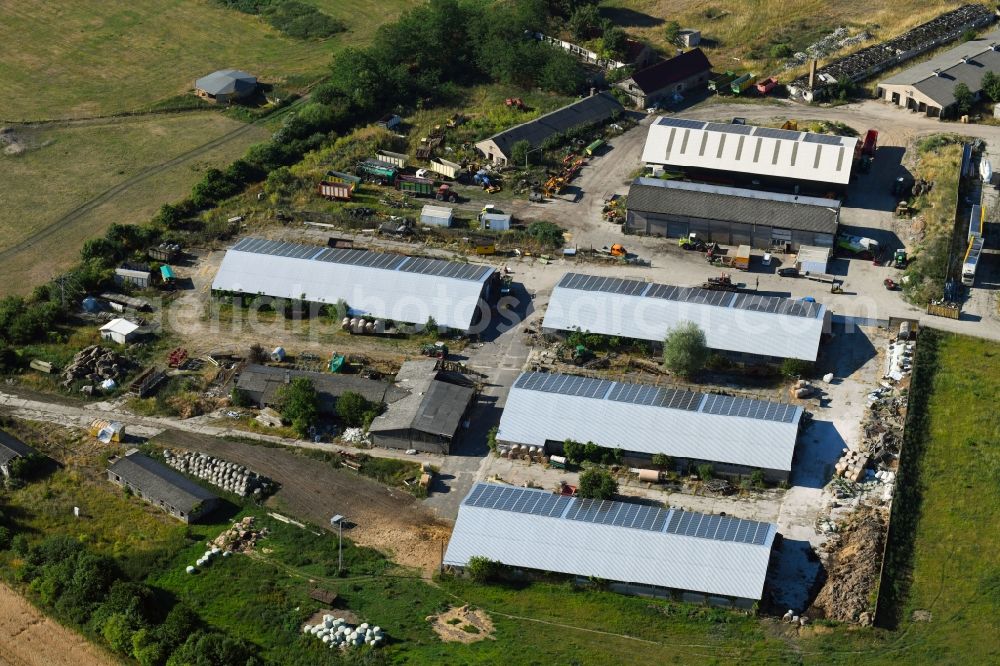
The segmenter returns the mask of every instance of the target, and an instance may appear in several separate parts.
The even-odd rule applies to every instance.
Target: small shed
[[[800,272],[817,273],[826,273],[828,269],[828,262],[830,257],[831,249],[829,248],[813,246],[801,246],[796,257],[796,266]]]
[[[152,278],[152,274],[148,265],[135,263],[126,263],[115,269],[115,283],[120,286],[125,284],[129,284],[141,288],[148,288],[151,284]]]
[[[136,324],[124,318],[118,318],[112,320],[100,328],[100,332],[103,339],[110,340],[123,345],[133,341],[138,334],[139,326]]]
[[[692,48],[698,46],[701,42],[701,34],[699,30],[688,28],[683,28],[678,33],[678,39],[682,46],[686,48]]]
[[[486,230],[502,231],[511,229],[512,215],[503,213],[483,213],[480,217],[480,228]]]
[[[195,81],[195,91],[198,96],[207,101],[219,103],[228,103],[248,97],[257,90],[257,81],[256,77],[242,70],[227,69],[214,72]]]
[[[41,455],[36,450],[4,431],[0,429],[0,473],[4,476],[10,476],[11,472],[11,465],[15,459],[28,458]]]
[[[446,227],[451,227],[454,216],[454,210],[449,207],[431,205],[429,204],[424,206],[421,212],[420,220],[421,224],[429,226]]]

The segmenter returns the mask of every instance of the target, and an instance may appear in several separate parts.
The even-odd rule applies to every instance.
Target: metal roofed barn
[[[699,238],[728,245],[748,244],[757,247],[779,247],[793,251],[802,245],[824,245],[832,247],[839,223],[840,205],[839,200],[672,180],[637,178],[629,190],[626,223],[628,231],[674,238],[687,238],[690,233],[696,233]]]
[[[242,70],[228,69],[216,71],[195,81],[195,89],[198,96],[208,100],[224,103],[249,96],[256,90],[257,84],[256,77]]]
[[[792,358],[813,362],[817,360],[822,333],[829,331],[831,317],[825,305],[777,297],[675,286],[609,277],[566,273],[552,292],[543,322],[543,328],[550,331],[585,331],[604,335],[619,336],[662,343],[667,331],[683,322],[694,322],[704,331],[709,348],[754,361]]]
[[[533,148],[538,148],[549,137],[566,132],[575,128],[605,121],[624,110],[622,106],[609,92],[602,92],[582,99],[530,121],[515,126],[477,143],[476,147],[487,159],[502,164],[511,160],[513,144],[523,140],[528,141]]]
[[[977,98],[982,95],[982,78],[988,72],[1000,75],[1000,30],[995,30],[979,39],[966,42],[878,83],[878,96],[888,102],[935,117],[956,116],[954,89],[958,83],[964,83]]]
[[[127,488],[141,498],[187,523],[193,522],[213,509],[218,504],[218,499],[214,494],[203,488],[178,472],[144,455],[136,449],[132,449],[112,463],[107,471],[109,481]]]
[[[660,117],[650,126],[641,159],[647,164],[681,168],[696,174],[704,174],[714,181],[733,185],[748,180],[737,175],[756,176],[772,184],[790,188],[796,185],[811,185],[814,189],[844,191],[850,181],[856,138],[724,123],[717,123],[673,117]]]
[[[334,413],[337,398],[345,392],[356,392],[370,402],[378,404],[395,402],[407,396],[406,392],[386,382],[363,378],[359,376],[305,371],[252,364],[243,369],[235,385],[260,407],[279,405],[278,390],[296,378],[306,378],[310,380],[317,392],[320,410],[326,413]]]
[[[560,496],[541,490],[477,482],[460,505],[458,517],[444,557],[444,565],[464,568],[472,557],[482,556],[509,566],[612,581],[615,591],[674,596],[687,600],[748,607],[761,598],[777,527],[773,524],[623,502],[580,499]]]
[[[545,447],[547,452],[561,454],[564,441],[592,442],[605,448],[621,448],[629,464],[649,467],[650,456],[658,453],[673,457],[678,468],[687,468],[687,463],[715,462],[715,471],[724,475],[748,474],[755,469],[763,470],[768,481],[787,481],[790,472],[803,410],[800,406],[743,397],[701,393],[687,390],[550,373],[525,372],[520,375],[511,389],[501,418],[497,439],[505,442]]]
[[[437,363],[434,359],[406,360],[395,379],[399,388],[409,391],[409,395],[392,404],[385,413],[375,418],[369,428],[374,443],[385,448],[410,449],[434,453],[448,454],[459,435],[462,423],[476,392],[472,387],[443,381],[440,377],[446,374],[437,372]]]
[[[489,266],[349,249],[338,249],[245,237],[226,253],[212,286],[214,292],[256,295],[329,304],[346,301],[352,315],[361,315],[423,325],[432,316],[439,325],[467,332],[478,323],[482,312],[497,295],[498,281],[496,270]]]

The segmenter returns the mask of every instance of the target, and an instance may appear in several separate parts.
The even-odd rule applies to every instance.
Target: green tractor
[[[898,249],[894,252],[893,259],[893,264],[895,268],[900,269],[905,269],[908,263],[908,257],[906,249]]]
[[[578,366],[581,366],[594,358],[594,353],[581,343],[574,348],[572,356],[573,363]]]
[[[449,348],[442,342],[439,341],[433,344],[424,344],[421,348],[421,354],[432,358],[445,359],[449,356]]]

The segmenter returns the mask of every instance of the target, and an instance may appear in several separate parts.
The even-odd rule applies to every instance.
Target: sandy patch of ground
[[[85,666],[111,664],[116,663],[81,636],[46,617],[27,601],[7,586],[0,584],[0,666]]]
[[[432,628],[444,642],[452,642],[471,643],[486,639],[496,640],[493,636],[494,626],[486,612],[480,609],[472,609],[467,605],[459,607],[453,607],[440,615],[427,617],[428,621],[432,622]]]

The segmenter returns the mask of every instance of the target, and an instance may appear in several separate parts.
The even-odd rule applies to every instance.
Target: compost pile
[[[225,551],[240,552],[248,553],[253,551],[258,541],[268,535],[268,531],[266,527],[255,529],[255,520],[253,516],[246,516],[240,521],[233,523],[232,527],[222,533],[213,541],[209,545]]]
[[[86,348],[77,353],[70,364],[64,370],[62,387],[70,389],[75,381],[82,380],[97,383],[110,379],[116,382],[127,373],[130,363],[127,359],[110,349],[95,345]]]
[[[816,598],[814,605],[823,611],[827,618],[845,622],[857,622],[871,613],[871,594],[877,584],[881,565],[886,524],[883,514],[879,509],[867,507],[855,512],[838,531],[838,538],[831,539],[826,546],[830,556],[827,581]]]
[[[242,497],[253,496],[260,499],[274,491],[274,485],[271,479],[241,465],[225,461],[203,453],[191,452],[179,452],[166,449],[163,454],[166,463],[177,470],[207,481],[227,491]]]

